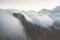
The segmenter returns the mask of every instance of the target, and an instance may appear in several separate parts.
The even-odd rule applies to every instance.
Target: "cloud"
[[[31,23],[43,28],[50,28],[53,24],[53,19],[47,14],[49,13],[45,14],[40,14],[36,12],[25,12],[27,13],[22,13],[25,17],[27,21],[31,22]]]
[[[0,34],[0,36],[1,38],[0,39],[5,38],[5,40],[7,39],[7,37],[9,37],[9,39],[13,39],[14,40],[14,39],[22,39],[22,40],[26,38],[25,32],[23,28],[24,26],[22,25],[21,21],[20,21],[9,13],[8,13],[8,11],[5,10],[0,10],[0,31],[2,34]],[[2,38],[1,35],[3,36]],[[24,38],[22,39],[22,38]]]

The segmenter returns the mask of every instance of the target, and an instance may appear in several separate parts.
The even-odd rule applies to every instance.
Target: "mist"
[[[33,13],[27,12],[21,12],[25,17],[25,19],[35,25],[39,26],[43,28],[48,28],[52,26],[54,21],[50,16],[52,14],[48,15],[48,13],[44,14],[40,13],[40,14],[37,12],[31,12]]]
[[[12,14],[9,14],[8,12],[5,11],[0,11],[0,32],[1,34],[0,34],[0,37],[2,36],[2,38],[0,38],[2,40],[3,37],[3,40],[5,40],[7,38],[9,39],[10,38],[11,40],[19,40],[20,39],[20,40],[25,40],[26,39],[26,35],[23,27],[25,27],[22,25],[21,21],[14,17]],[[8,37],[9,37],[9,38]],[[5,39],[4,39],[5,38]]]

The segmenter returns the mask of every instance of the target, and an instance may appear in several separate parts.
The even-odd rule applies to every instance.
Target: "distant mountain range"
[[[60,24],[60,20],[59,22],[60,18],[60,6],[56,6],[58,7],[53,8],[53,10],[43,9],[38,12],[32,10],[24,11],[19,10],[15,9],[0,9],[0,13],[4,13],[2,14],[7,13],[11,14],[14,13],[20,13],[24,15],[25,17],[29,17],[25,19],[27,19],[27,20],[31,21],[29,18],[31,18],[31,16],[33,20],[34,19],[36,22],[35,17],[36,19],[38,15],[39,16],[40,14],[40,16],[45,14],[48,15],[50,16],[48,17],[50,17],[54,20],[56,24]]]

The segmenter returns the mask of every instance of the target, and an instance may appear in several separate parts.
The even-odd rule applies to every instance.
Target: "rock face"
[[[27,39],[30,40],[48,40],[48,38],[46,37],[48,37],[47,33],[50,31],[39,27],[36,25],[32,24],[32,23],[27,21],[24,16],[19,17],[19,15],[22,15],[19,13],[16,14],[15,12],[13,15],[20,20],[21,20],[22,23],[25,27],[26,33],[27,35]]]
[[[17,16],[18,14],[19,13],[15,14],[12,14],[19,19],[20,21],[21,19],[21,21],[25,27],[26,32],[27,36],[27,39],[30,40],[47,40],[45,35],[45,37],[44,38],[45,33],[44,35],[42,31],[44,31],[39,27],[38,29],[38,26],[32,24],[32,23],[27,21],[24,17],[24,16],[19,17]],[[21,15],[20,12],[19,14]]]
[[[21,20],[22,23],[26,31],[27,36],[27,40],[60,40],[59,36],[60,37],[59,33],[60,35],[60,31],[55,29],[56,28],[52,28],[50,32],[48,29],[41,28],[36,25],[32,24],[32,23],[27,21],[24,16],[19,13],[14,13],[13,15],[20,20]],[[19,16],[20,15],[22,16]],[[57,36],[57,37],[56,38],[56,36]]]

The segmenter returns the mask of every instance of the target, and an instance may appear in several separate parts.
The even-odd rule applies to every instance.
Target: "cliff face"
[[[17,15],[13,14],[15,16],[20,20],[21,20],[22,24],[23,24],[26,31],[27,37],[28,40],[45,40],[44,36],[42,32],[42,29],[38,28],[38,26],[34,25],[26,20],[24,17],[25,16],[17,17],[18,13]],[[20,15],[21,15],[21,14],[20,13]]]
[[[60,35],[59,34],[60,34],[60,13],[59,13],[60,11],[57,11],[57,12],[56,11],[51,13],[50,11],[44,9],[44,10],[42,10],[43,11],[38,13],[38,12],[35,12],[35,11],[29,11],[29,12],[26,12],[24,11],[24,12],[21,12],[20,13],[16,11],[16,10],[13,12],[13,11],[9,11],[9,10],[7,10],[5,11],[5,10],[0,10],[0,40],[5,40],[6,39],[6,40],[60,40]],[[38,25],[35,25],[41,23],[42,25],[47,23],[47,24],[51,21],[47,20],[47,18],[45,19],[46,15],[48,15],[47,17],[51,17],[51,18],[54,19],[54,26],[50,26],[49,28],[46,29],[46,28],[43,28],[41,25],[38,26]],[[28,18],[31,18],[33,21],[27,20]],[[42,20],[39,20],[41,18]],[[26,36],[27,36],[27,39],[26,39]],[[26,15],[28,15],[27,17]],[[57,9],[58,10],[59,8]],[[26,13],[26,14],[23,14]],[[39,21],[42,21],[42,22]],[[28,17],[28,16],[30,16]],[[32,18],[32,17],[34,17]],[[42,22],[44,22],[42,23]],[[44,27],[46,27],[44,26]],[[50,28],[50,27],[52,27]],[[16,29],[16,28],[18,28]],[[25,33],[27,33],[25,34]],[[55,12],[56,12],[56,13]],[[53,14],[52,13],[53,13]],[[13,15],[12,14],[13,14]],[[45,16],[44,15],[45,15]],[[52,18],[53,17],[53,18]],[[38,20],[37,19],[38,19]],[[43,21],[42,20],[43,20]],[[45,21],[46,21],[46,22]],[[48,22],[47,21],[48,21]],[[47,25],[46,25],[47,26]]]
[[[49,29],[50,30],[42,28],[37,26],[38,25],[33,25],[32,23],[27,21],[23,15],[21,17],[21,14],[19,13],[16,14],[15,12],[13,15],[20,20],[21,20],[22,23],[26,31],[27,36],[27,40],[60,40],[59,36],[60,37],[59,33],[60,35],[60,31],[55,29],[55,28],[52,27],[51,30]]]

